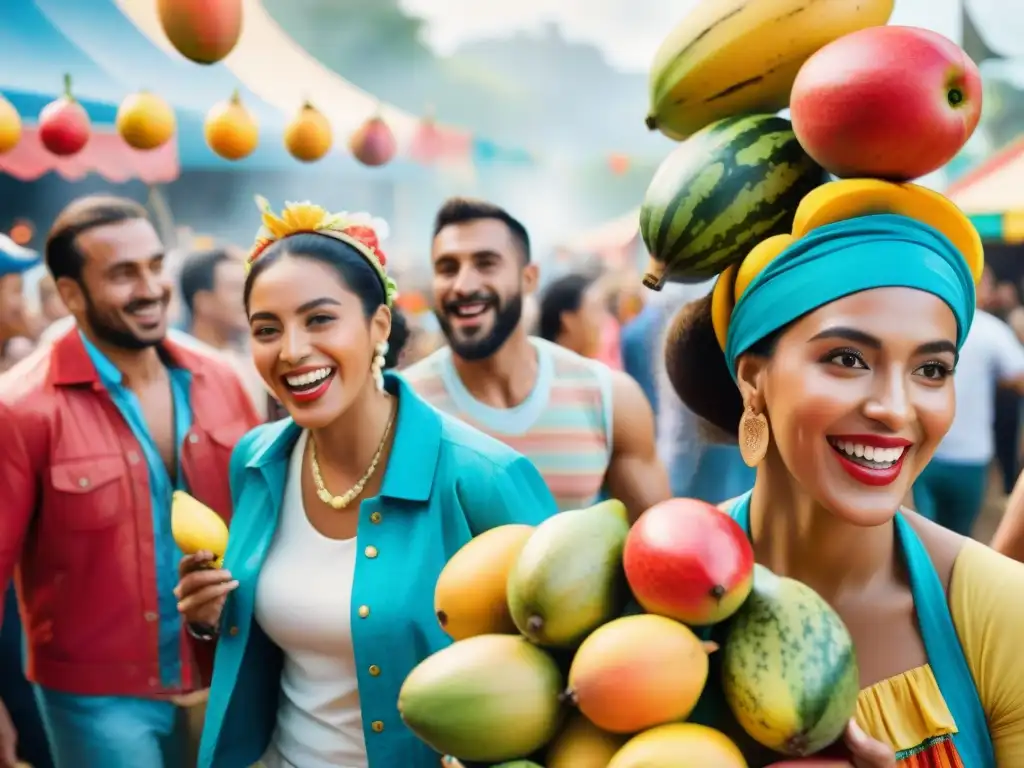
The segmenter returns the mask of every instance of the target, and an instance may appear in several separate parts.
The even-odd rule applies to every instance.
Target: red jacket
[[[210,659],[196,659],[185,632],[181,640],[183,688],[170,690],[161,687],[158,658],[158,612],[148,471],[142,449],[100,381],[76,328],[0,376],[0,595],[14,573],[29,647],[28,676],[34,682],[61,691],[85,695],[159,696],[201,689],[197,664],[205,668]],[[224,362],[167,341],[163,348],[174,364],[190,370],[193,424],[182,450],[182,468],[191,493],[228,520],[230,516],[229,460],[236,441],[260,421],[236,375]]]

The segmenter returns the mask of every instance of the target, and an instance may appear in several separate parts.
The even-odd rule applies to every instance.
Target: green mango
[[[562,512],[539,525],[524,546],[509,574],[507,589],[508,603],[513,622],[522,634],[537,645],[554,648],[575,648],[596,628],[621,615],[631,597],[622,566],[622,552],[630,527],[625,507],[619,500],[609,500],[585,509]]]
[[[481,635],[460,641],[430,656],[415,667],[406,679],[399,693],[398,708],[404,722],[415,735],[437,752],[463,760],[491,764],[517,759],[535,753],[552,739],[560,726],[563,714],[560,696],[566,681],[554,660],[544,651],[521,637],[512,635]]]

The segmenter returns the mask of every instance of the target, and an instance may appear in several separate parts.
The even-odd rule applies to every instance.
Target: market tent
[[[984,239],[1001,240],[1008,242],[1024,242],[1024,137],[1022,137],[962,176],[947,188],[945,194],[965,212],[969,215]]]

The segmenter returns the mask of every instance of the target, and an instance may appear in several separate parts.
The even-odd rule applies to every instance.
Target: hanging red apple
[[[38,119],[38,129],[41,142],[48,151],[57,156],[69,156],[74,155],[83,149],[89,140],[91,127],[90,120],[84,108],[77,102],[72,93],[70,75],[64,75],[64,95],[43,108]]]
[[[243,12],[242,0],[157,0],[157,7],[162,28],[175,49],[185,57],[198,64],[212,64],[224,59],[233,49],[241,36]]]
[[[350,150],[357,160],[367,166],[380,166],[386,164],[394,157],[396,150],[396,140],[391,130],[381,116],[377,114],[370,118],[351,135],[349,142]]]

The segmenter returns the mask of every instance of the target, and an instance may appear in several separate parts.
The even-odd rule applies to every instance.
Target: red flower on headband
[[[382,250],[380,249],[378,237],[374,229],[370,227],[361,225],[352,225],[342,230],[348,235],[358,240],[369,248],[377,257],[382,267],[385,267],[387,262],[386,257]]]

